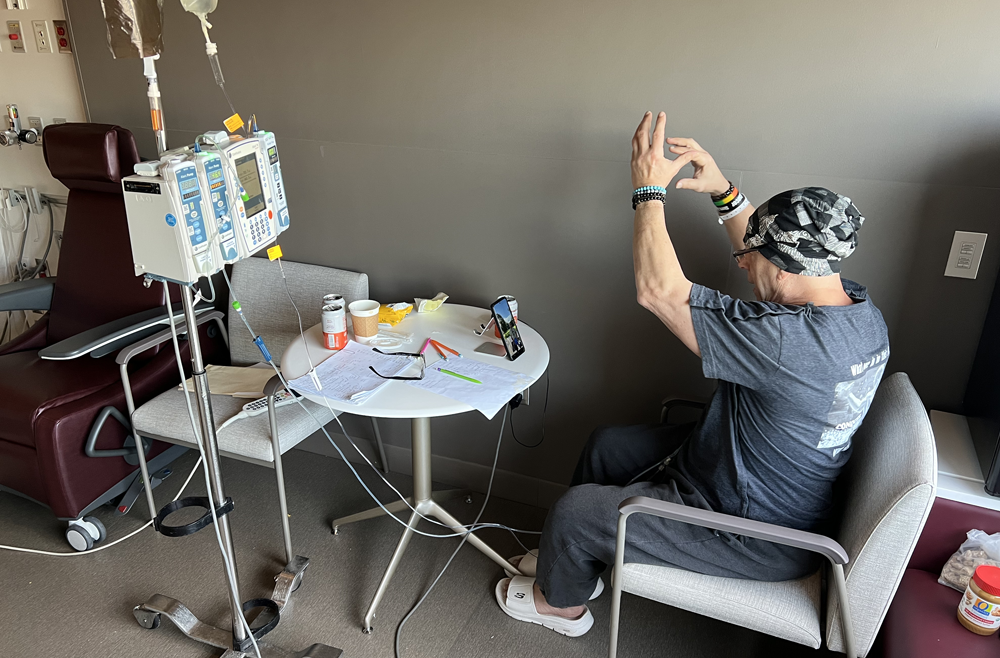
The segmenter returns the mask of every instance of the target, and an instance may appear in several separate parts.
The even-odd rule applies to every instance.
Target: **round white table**
[[[413,496],[405,501],[398,501],[385,505],[390,512],[399,512],[413,507],[408,524],[398,544],[365,617],[363,630],[370,633],[375,612],[399,564],[421,516],[434,517],[459,532],[463,530],[461,523],[442,508],[439,502],[455,496],[455,491],[432,492],[430,418],[476,411],[467,404],[393,379],[359,406],[310,395],[306,397],[320,404],[328,404],[336,411],[378,418],[407,418],[411,419]],[[503,348],[491,325],[482,337],[475,334],[491,317],[490,310],[446,303],[436,312],[419,314],[414,311],[391,331],[414,334],[411,342],[389,352],[418,352],[429,337],[458,351],[466,358],[492,364],[537,378],[545,372],[549,362],[549,350],[542,336],[526,324],[517,322],[526,351],[515,361],[474,351],[485,342]],[[323,347],[321,325],[315,325],[305,332],[305,343],[300,336],[290,344],[282,357],[281,368],[286,380],[292,380],[308,373],[309,367],[306,350],[315,366],[337,353]],[[471,532],[467,541],[507,570],[515,571],[506,560]],[[385,512],[378,507],[367,511],[337,519],[332,523],[335,534],[342,525],[382,516]],[[425,354],[428,366],[439,358],[433,346],[428,346]]]

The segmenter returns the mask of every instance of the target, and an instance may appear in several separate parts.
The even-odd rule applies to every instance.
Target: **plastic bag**
[[[965,591],[976,568],[984,564],[994,566],[1000,566],[1000,532],[991,535],[977,529],[967,532],[967,539],[949,559],[944,566],[938,582],[961,592]]]
[[[102,0],[101,4],[107,25],[108,43],[109,48],[116,59],[150,57],[161,53],[163,48],[162,37],[163,0]]]

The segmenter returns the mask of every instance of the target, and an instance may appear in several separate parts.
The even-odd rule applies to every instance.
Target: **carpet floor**
[[[55,557],[0,551],[0,655],[9,658],[112,658],[136,656],[207,657],[222,653],[188,639],[166,619],[157,631],[138,627],[131,609],[156,592],[179,599],[204,622],[225,627],[230,617],[216,535],[209,529],[184,538],[167,538],[147,529],[120,544],[87,556]],[[438,574],[459,540],[414,537],[379,609],[371,635],[360,632],[364,615],[401,532],[401,526],[385,517],[343,527],[336,537],[330,530],[331,519],[373,507],[372,502],[342,461],[293,449],[284,458],[294,551],[312,562],[281,623],[266,639],[271,643],[296,652],[318,642],[344,649],[345,658],[392,657],[397,625]],[[538,656],[549,658],[598,658],[607,655],[610,596],[606,593],[590,604],[597,623],[583,638],[566,638],[544,628],[511,620],[497,607],[492,591],[503,572],[480,552],[466,545],[401,635],[403,658],[496,658]],[[778,656],[820,658],[830,655],[626,594],[623,599],[620,657],[682,656],[686,658]],[[222,463],[227,493],[237,502],[231,516],[243,599],[268,596],[284,560],[274,475],[271,470],[225,458]],[[64,526],[44,508],[13,495],[0,493],[0,543],[68,553]],[[495,498],[491,500],[482,519],[531,530],[540,530],[546,510]],[[116,516],[109,506],[94,513],[108,528],[108,543],[141,526],[144,514],[142,499],[127,516]],[[196,461],[191,452],[173,464],[173,474],[155,492],[159,506],[172,499]],[[524,552],[509,532],[487,528],[478,534],[505,557]],[[464,522],[472,522],[484,499],[476,493],[471,504],[459,497],[444,506]],[[392,493],[372,472],[359,470],[383,501],[392,500]],[[204,481],[199,471],[184,495],[204,495]],[[389,478],[402,492],[409,493],[410,477],[394,474]],[[419,528],[428,532],[444,530],[425,522]],[[523,543],[535,547],[537,538],[525,534]]]

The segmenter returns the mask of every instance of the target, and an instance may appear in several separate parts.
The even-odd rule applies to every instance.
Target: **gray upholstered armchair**
[[[284,272],[287,276],[288,295],[277,265],[261,258],[250,258],[235,263],[232,272],[232,288],[254,328],[264,339],[276,365],[287,347],[300,334],[298,319],[288,299],[289,293],[302,315],[303,326],[307,328],[320,322],[322,296],[331,293],[342,294],[347,302],[368,298],[368,278],[366,274],[312,265],[283,261]],[[248,400],[224,395],[211,395],[220,455],[275,469],[286,557],[290,564],[295,556],[291,542],[281,456],[318,430],[317,421],[326,424],[335,418],[333,412],[326,406],[302,399],[308,413],[297,404],[275,407],[274,397],[283,387],[275,374],[265,388],[269,412],[226,423],[238,415]],[[136,435],[190,447],[197,446],[187,413],[183,392],[174,387],[138,408],[130,410]],[[228,341],[231,363],[237,366],[251,366],[264,360],[230,303]],[[155,345],[172,339],[169,329],[121,352],[118,358],[125,378],[128,360]],[[214,311],[199,318],[199,323],[217,320],[221,313]],[[384,454],[379,438],[380,453]]]
[[[613,580],[610,649],[611,658],[617,655],[621,598],[624,591],[819,649],[825,636],[827,647],[855,658],[866,656],[882,623],[934,501],[937,472],[936,446],[925,408],[905,373],[897,373],[882,381],[865,420],[853,439],[853,454],[836,485],[840,509],[839,530],[833,538],[642,497],[633,497],[621,502]],[[634,514],[648,514],[811,550],[827,558],[833,578],[826,608],[825,635],[822,631],[821,584],[823,569],[803,579],[781,582],[763,582],[713,577],[673,568],[623,562],[628,517]]]

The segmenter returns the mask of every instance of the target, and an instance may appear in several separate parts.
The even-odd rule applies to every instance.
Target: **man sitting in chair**
[[[851,455],[851,439],[869,408],[890,352],[884,319],[860,285],[840,277],[840,261],[853,253],[863,218],[849,198],[815,187],[782,192],[755,210],[693,139],[668,138],[674,161],[664,157],[665,114],[659,113],[650,141],[651,113],[644,115],[632,142],[635,277],[639,303],[657,316],[701,360],[705,377],[718,379],[718,387],[696,426],[601,427],[591,436],[578,464],[571,487],[548,514],[537,553],[510,560],[525,576],[502,579],[495,588],[499,605],[510,617],[543,625],[571,637],[584,634],[594,622],[586,603],[604,589],[599,575],[614,562],[619,503],[630,496],[644,496],[803,530],[817,531],[831,512],[834,482]],[[813,573],[819,566],[815,553],[646,515],[631,518],[624,561],[682,568],[709,575],[771,581],[794,579]],[[667,186],[688,162],[694,166],[693,177],[678,181],[675,187],[710,194],[731,241],[738,266],[746,272],[758,301],[744,302],[689,281],[682,271],[666,228],[663,202]]]

